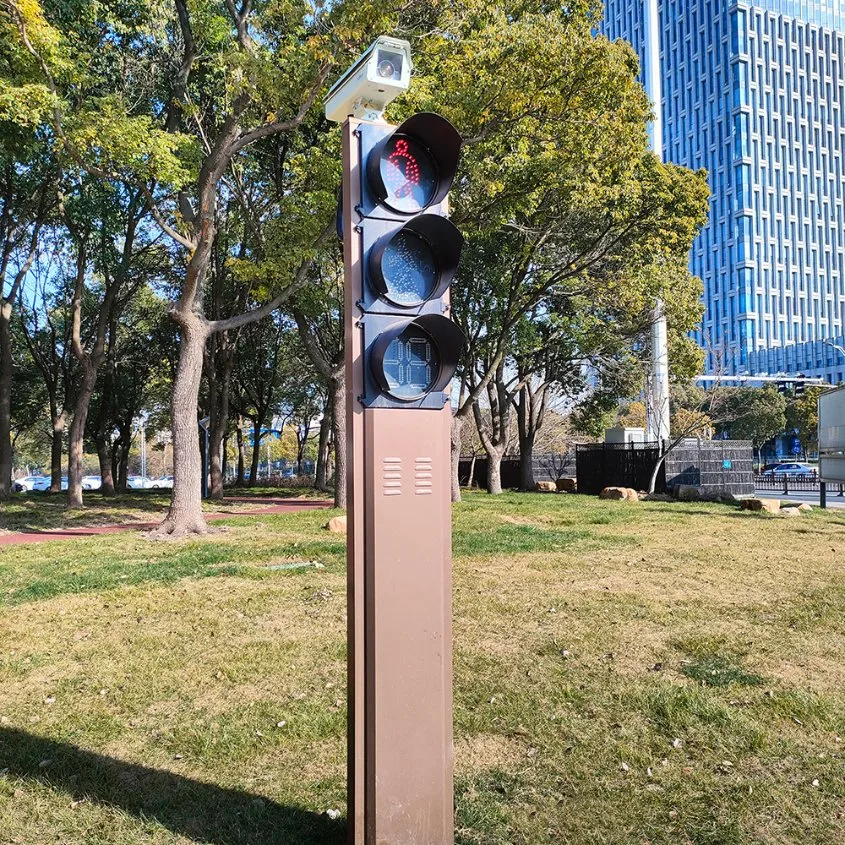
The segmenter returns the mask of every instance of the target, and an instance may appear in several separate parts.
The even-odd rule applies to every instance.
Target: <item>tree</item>
[[[716,405],[724,408],[723,413],[709,415],[717,422],[718,431],[726,432],[734,439],[750,440],[757,455],[762,446],[785,429],[787,402],[786,398],[778,392],[773,385],[760,388],[723,388],[715,394],[711,400],[711,406]]]
[[[119,184],[106,186],[95,184],[91,186],[82,185],[75,203],[62,203],[63,219],[77,246],[77,268],[71,305],[71,350],[80,370],[79,383],[69,434],[67,504],[70,509],[83,507],[82,487],[84,439],[90,403],[97,381],[99,369],[106,357],[109,329],[143,283],[153,278],[160,269],[160,261],[149,262],[157,243],[144,232],[143,222],[148,212],[140,190]],[[83,331],[83,303],[85,299],[89,313],[89,324]]]
[[[334,475],[334,503],[337,508],[346,508],[346,422],[343,295],[343,275],[342,254],[335,244],[326,250],[321,261],[315,263],[313,269],[315,277],[314,283],[300,293],[292,302],[292,313],[296,321],[302,346],[313,366],[326,385],[327,399],[324,414],[330,425],[335,458]],[[322,466],[315,485],[321,490],[328,480],[326,470]],[[321,430],[321,454],[326,447],[322,442],[324,434]],[[320,477],[325,472],[327,477]]]
[[[520,4],[510,9],[478,3],[468,15],[463,7],[450,7],[449,24],[429,37],[417,63],[422,77],[403,106],[428,107],[449,117],[467,138],[453,195],[453,220],[467,232],[467,243],[453,290],[453,315],[469,338],[459,375],[462,384],[452,432],[453,498],[458,499],[457,470],[464,423],[483,399],[501,415],[511,415],[512,368],[507,365],[519,326],[528,314],[555,311],[552,302],[594,295],[604,306],[637,288],[641,299],[651,305],[665,291],[661,274],[632,273],[630,268],[654,265],[660,258],[685,254],[706,216],[708,192],[704,175],[660,163],[647,149],[646,127],[651,107],[636,79],[637,60],[630,48],[594,35],[600,4]],[[484,440],[493,464],[503,452],[508,426],[502,417]],[[495,467],[490,475],[495,488]]]
[[[25,280],[38,253],[41,234],[55,205],[55,165],[42,145],[26,133],[9,129],[5,124],[10,107],[0,95],[0,501],[11,494],[12,442],[11,402],[14,373],[13,318]],[[0,46],[0,57],[10,61],[5,49]],[[0,42],[6,28],[0,19]]]
[[[65,429],[75,400],[78,381],[78,373],[71,351],[71,311],[72,281],[76,261],[65,247],[59,230],[52,230],[42,237],[42,248],[30,268],[30,296],[20,307],[20,326],[30,356],[41,374],[48,398],[51,480],[50,493],[60,493],[62,486],[62,464]]]
[[[788,400],[786,414],[786,429],[795,432],[805,452],[811,451],[818,443],[818,399],[828,388],[821,386],[806,386],[803,395],[797,397],[793,396]]]
[[[296,227],[288,229],[287,263],[255,309],[221,319],[209,319],[205,314],[204,291],[218,226],[218,203],[227,173],[235,173],[253,145],[265,138],[295,133],[310,114],[335,62],[354,54],[360,45],[350,32],[365,40],[385,23],[379,4],[277,2],[256,8],[251,1],[174,0],[173,15],[160,4],[131,8],[2,0],[15,28],[16,48],[40,72],[41,94],[49,106],[46,116],[64,154],[97,179],[125,179],[141,189],[156,222],[182,252],[184,271],[169,310],[181,334],[180,358],[174,383],[171,414],[174,457],[174,487],[170,510],[158,530],[164,536],[206,531],[199,490],[200,458],[195,426],[205,343],[214,334],[237,329],[268,316],[305,281],[309,258],[326,233],[332,208],[312,204],[310,215],[305,212],[311,198],[295,193],[287,204],[300,204]]]
[[[107,495],[125,491],[135,421],[143,410],[150,414],[148,425],[152,430],[165,428],[169,421],[169,400],[178,352],[178,341],[173,323],[166,314],[166,302],[156,295],[148,285],[142,285],[118,314],[113,314],[108,330],[107,353],[99,374],[88,417],[87,435],[96,448],[102,482],[101,491]]]

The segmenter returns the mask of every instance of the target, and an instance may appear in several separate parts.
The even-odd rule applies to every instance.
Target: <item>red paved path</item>
[[[44,542],[130,531],[151,530],[160,523],[157,521],[60,529],[56,530],[42,530],[34,529],[0,535],[0,546],[28,543]],[[296,512],[304,510],[323,509],[332,507],[332,502],[320,500],[241,497],[230,497],[224,501],[262,505],[261,509],[224,512],[205,513],[206,520],[215,520],[243,516],[257,516],[280,513]]]

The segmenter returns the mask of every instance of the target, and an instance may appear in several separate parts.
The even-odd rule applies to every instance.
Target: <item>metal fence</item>
[[[755,486],[757,490],[780,492],[786,495],[793,493],[820,493],[821,483],[818,476],[814,473],[811,475],[795,476],[767,474],[767,475],[755,475]],[[827,484],[828,495],[838,495],[845,496],[845,484]]]
[[[657,444],[631,444],[585,444],[576,446],[576,463],[578,490],[582,493],[598,495],[603,488],[612,486],[648,489],[655,464],[660,456]],[[655,489],[662,492],[665,488],[665,467],[661,467]]]

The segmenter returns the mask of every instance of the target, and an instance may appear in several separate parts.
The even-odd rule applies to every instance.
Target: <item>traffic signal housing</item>
[[[363,269],[362,299],[357,303],[363,313],[361,320],[365,366],[365,392],[361,399],[366,407],[421,408],[441,409],[448,399],[444,393],[455,373],[465,336],[449,317],[449,288],[457,270],[464,238],[447,217],[447,197],[457,172],[461,142],[460,134],[443,116],[421,112],[397,127],[365,122],[359,126],[360,148],[361,198],[359,232],[362,239]]]

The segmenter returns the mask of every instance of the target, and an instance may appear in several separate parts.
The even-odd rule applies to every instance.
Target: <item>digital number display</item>
[[[431,203],[437,189],[437,177],[435,165],[427,150],[412,138],[395,135],[389,139],[384,148],[380,164],[381,177],[387,192],[386,202],[397,211],[411,213],[423,210]]]
[[[436,286],[439,274],[434,252],[429,244],[413,231],[402,229],[385,247],[381,261],[381,268],[388,299],[397,304],[407,306],[418,305],[428,300]]]
[[[414,325],[410,325],[389,344],[383,360],[383,370],[391,394],[400,399],[413,399],[422,396],[436,380],[439,373],[440,365],[439,356],[435,347],[426,333]]]

